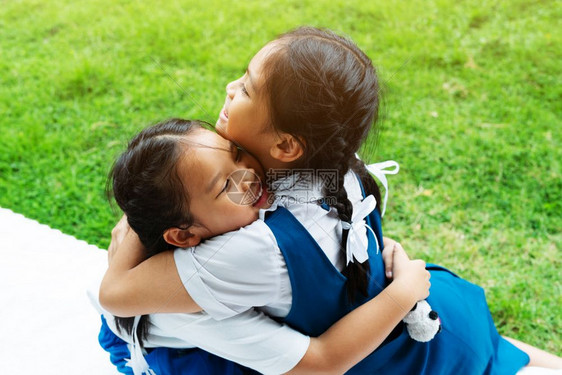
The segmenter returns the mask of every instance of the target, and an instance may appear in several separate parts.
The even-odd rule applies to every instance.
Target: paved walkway
[[[55,375],[78,374],[104,375],[117,373],[109,362],[108,356],[98,345],[97,340],[100,318],[87,297],[86,289],[94,287],[99,281],[107,263],[106,252],[94,246],[0,207],[0,323],[0,347],[2,373],[23,375],[32,374],[51,374]]]

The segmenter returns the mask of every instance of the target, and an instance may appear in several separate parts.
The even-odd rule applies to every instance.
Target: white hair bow
[[[372,228],[366,224],[364,219],[376,208],[376,199],[370,195],[354,208],[351,222],[342,222],[342,229],[349,230],[346,245],[346,250],[347,266],[350,262],[354,262],[354,258],[360,263],[365,262],[368,258],[368,238],[366,234],[367,229],[373,233],[376,242],[378,254],[380,246],[376,235]],[[381,217],[384,216],[388,197],[388,182],[386,176],[388,174],[396,175],[399,171],[399,166],[397,162],[390,160],[383,162],[366,165],[366,169],[380,181],[385,189],[385,194],[383,200]],[[359,155],[355,154],[357,158],[360,159]]]
[[[385,189],[385,193],[383,201],[381,216],[382,217],[385,213],[388,196],[388,184],[387,180],[386,175],[389,174],[393,175],[399,173],[399,164],[395,161],[390,160],[382,162],[366,165],[367,170],[376,177],[381,182]],[[393,167],[393,170],[388,168]]]
[[[366,234],[366,229],[370,230],[373,234],[376,241],[377,249],[377,254],[379,249],[379,244],[376,235],[371,227],[366,224],[364,219],[376,208],[376,199],[371,194],[354,208],[351,222],[342,222],[342,228],[345,230],[349,230],[346,245],[346,265],[354,261],[353,257],[360,263],[365,262],[368,258],[368,238]]]

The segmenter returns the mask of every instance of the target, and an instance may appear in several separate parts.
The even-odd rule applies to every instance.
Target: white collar
[[[290,203],[315,203],[323,198],[322,189],[322,182],[313,170],[301,170],[285,177],[276,180],[271,183],[272,189],[275,192],[276,200],[284,200]]]
[[[293,204],[306,204],[311,203],[318,204],[318,201],[323,198],[322,189],[322,185],[314,175],[312,170],[302,170],[304,171],[296,172],[271,182],[271,186],[274,192],[273,202],[270,207],[259,211],[259,219],[264,220],[267,212],[275,211],[279,207],[286,207]]]
[[[277,179],[271,184],[276,193],[273,203],[268,209],[260,210],[259,215],[260,219],[264,220],[266,212],[273,211],[280,206],[287,206],[291,204],[318,203],[323,197],[322,190],[323,180],[314,174],[314,170],[303,170]],[[375,209],[376,202],[373,196],[368,196],[354,209],[352,221],[348,223],[342,223],[342,229],[349,230],[347,244],[347,264],[356,260],[361,263],[367,260],[368,256],[367,249],[368,243],[366,233],[367,228],[372,232],[377,243],[377,253],[380,247],[377,237],[373,231],[365,222],[365,217]],[[388,195],[388,184],[386,175],[399,173],[399,164],[391,160],[385,162],[366,165],[366,169],[381,182],[385,190],[382,206],[382,217],[385,212]]]

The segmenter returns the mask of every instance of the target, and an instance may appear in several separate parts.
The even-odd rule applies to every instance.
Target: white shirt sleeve
[[[151,315],[151,326],[148,347],[156,342],[155,346],[182,347],[192,345],[265,374],[280,374],[288,371],[295,367],[305,354],[310,343],[310,338],[292,329],[269,318],[262,313],[252,309],[232,317],[218,321],[213,319],[207,313],[191,314],[157,314]],[[167,342],[158,342],[158,337],[166,337]]]
[[[174,251],[174,258],[179,275],[188,293],[203,310],[218,320],[227,318],[247,310],[253,306],[274,305],[279,299],[280,293],[287,293],[287,282],[281,281],[281,274],[286,273],[286,265],[273,234],[269,228],[261,219],[241,229],[208,239],[196,247],[185,249],[178,249]]]
[[[281,374],[287,372],[297,365],[306,353],[310,344],[310,337],[302,334],[286,325],[277,322],[260,312],[250,309],[236,316],[218,321],[213,319],[207,313],[187,314],[150,314],[150,328],[148,337],[144,344],[146,348],[158,347],[179,348],[189,348],[198,347],[206,351],[253,369],[264,374]],[[114,318],[111,314],[103,312],[108,325],[113,332],[128,343],[133,342],[131,337],[117,330]]]

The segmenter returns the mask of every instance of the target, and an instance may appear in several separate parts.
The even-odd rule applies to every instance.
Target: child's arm
[[[201,311],[200,305],[215,319],[221,319],[243,312],[254,306],[266,306],[281,288],[281,279],[278,275],[279,266],[283,260],[277,247],[275,238],[265,223],[259,220],[243,228],[208,239],[195,248],[183,249],[161,253],[144,260],[145,254],[143,247],[135,233],[131,229],[122,243],[117,246],[110,246],[114,252],[100,288],[99,297],[101,305],[111,314],[126,317],[155,313],[187,313]],[[219,296],[214,295],[216,290],[204,284],[210,280],[220,282]],[[241,296],[239,287],[243,278],[246,288]],[[235,301],[231,304],[221,299],[231,297]],[[112,236],[117,241],[119,236]]]
[[[269,318],[252,310],[228,319],[211,323],[211,319],[200,324],[184,324],[189,314],[174,314],[167,319],[172,319],[172,323],[167,325],[173,327],[172,335],[218,355],[237,353],[243,354],[229,359],[239,361],[242,365],[259,367],[256,363],[265,364],[262,356],[267,353],[266,358],[295,358],[291,363],[299,362],[287,373],[292,374],[332,374],[344,373],[376,349],[410,310],[417,301],[427,297],[429,289],[429,274],[425,269],[424,261],[417,260],[410,261],[399,245],[392,246],[387,243],[384,250],[392,256],[394,279],[386,289],[373,299],[359,307],[338,321],[323,334],[310,340],[308,347],[299,346],[297,357],[288,356],[287,337],[300,339],[299,333],[287,333],[288,326],[280,326]],[[256,341],[245,339],[232,339],[238,337],[242,338],[257,330],[261,338]],[[273,340],[279,332],[285,340]],[[264,341],[263,337],[272,338]],[[247,356],[248,351],[253,354]]]
[[[392,283],[377,296],[344,317],[319,337],[312,338],[305,354],[289,374],[309,373],[343,373],[360,361],[377,348],[410,310],[417,301],[427,297],[429,288],[429,275],[422,260],[410,261],[400,246],[391,245],[385,241],[385,259],[392,260],[394,279]],[[106,298],[102,304],[109,306],[113,303],[116,307],[112,313],[124,315],[138,314],[138,311],[164,311],[169,308],[172,312],[184,310],[199,311],[200,309],[185,290],[177,273],[172,252],[159,254],[144,261],[144,248],[133,231],[128,231],[122,243],[115,247],[112,256],[111,265],[103,280],[105,287],[100,288],[100,298]],[[135,281],[137,275],[142,276],[141,282],[153,279],[158,283],[150,288],[135,286],[143,284]],[[122,288],[111,288],[116,282],[126,287]],[[152,278],[146,275],[155,272],[158,277]],[[166,294],[171,286],[174,290]],[[213,351],[213,347],[206,350]]]
[[[417,301],[427,298],[429,294],[429,273],[425,268],[425,262],[418,260],[409,260],[402,248],[398,245],[394,248],[393,257],[393,267],[394,281],[377,296],[368,302],[357,308],[341,319],[320,336],[312,339],[305,355],[297,365],[287,374],[340,374],[347,371],[377,348],[411,309]]]
[[[144,248],[134,231],[128,225],[124,217],[112,231],[112,240],[108,250],[110,259],[109,266],[100,288],[99,298],[102,306],[113,315],[125,317],[153,313],[164,313],[195,312],[202,310],[189,294],[183,284],[176,265],[173,252],[169,251],[157,255],[145,260]],[[395,241],[385,238],[385,248],[383,255],[387,269],[391,270],[392,256],[385,256],[394,245]],[[234,246],[234,241],[230,241],[229,245]],[[260,237],[264,243],[265,238]],[[188,273],[183,277],[189,277]],[[268,248],[267,242],[264,246]]]
[[[137,235],[132,229],[120,227],[127,232],[120,244],[119,239],[113,232],[109,255],[110,257],[109,266],[102,281],[99,296],[100,304],[113,315],[126,317],[157,312],[198,312],[202,309],[195,303],[186,290],[177,272],[172,251],[163,252],[145,260],[145,253],[144,248]]]

